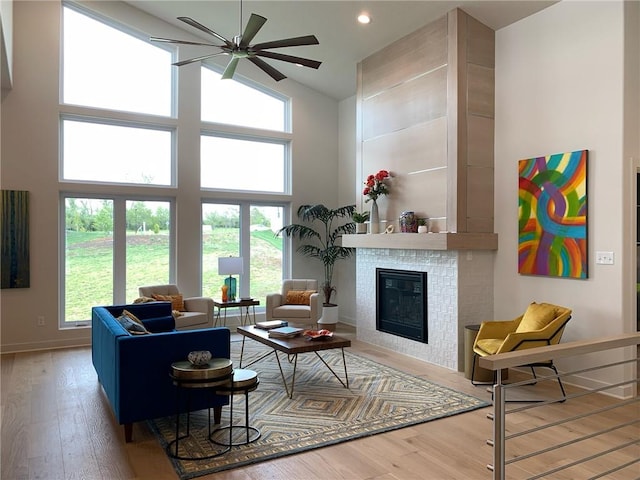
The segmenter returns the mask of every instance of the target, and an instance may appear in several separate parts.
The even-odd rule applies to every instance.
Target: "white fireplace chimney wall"
[[[464,326],[492,318],[493,313],[493,265],[494,253],[489,251],[475,251],[469,256],[467,252],[427,250],[376,249],[358,248],[356,256],[356,303],[357,339],[454,370],[462,371],[464,367]],[[428,272],[428,344],[422,343],[382,332],[376,331],[376,268],[386,268]]]

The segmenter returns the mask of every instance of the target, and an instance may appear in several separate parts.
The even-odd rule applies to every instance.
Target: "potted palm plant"
[[[301,254],[321,261],[324,268],[324,280],[322,284],[322,290],[324,295],[323,316],[319,323],[337,323],[337,305],[331,302],[331,298],[336,289],[332,282],[335,263],[339,260],[348,258],[353,254],[354,249],[341,246],[340,241],[343,234],[351,234],[355,232],[355,224],[351,222],[338,222],[345,218],[352,218],[355,211],[355,205],[344,206],[335,209],[331,209],[322,204],[302,205],[297,209],[297,216],[302,222],[282,227],[275,235],[281,234],[298,239],[301,243],[296,250]]]

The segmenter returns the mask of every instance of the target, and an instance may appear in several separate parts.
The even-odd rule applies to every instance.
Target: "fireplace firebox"
[[[376,330],[425,343],[428,343],[427,273],[428,272],[411,271],[376,268]]]

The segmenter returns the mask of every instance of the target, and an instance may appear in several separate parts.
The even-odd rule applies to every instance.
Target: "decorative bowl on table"
[[[310,340],[324,339],[329,338],[333,336],[333,332],[329,330],[325,329],[319,330],[306,330],[303,332],[303,336]]]
[[[188,360],[193,366],[197,367],[201,367],[207,365],[210,360],[211,360],[212,356],[211,352],[207,350],[201,350],[199,351],[193,351],[188,354]]]

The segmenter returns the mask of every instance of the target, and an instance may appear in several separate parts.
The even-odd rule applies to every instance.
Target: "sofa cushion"
[[[543,303],[539,304],[534,302],[530,304],[525,313],[522,320],[516,330],[517,333],[540,330],[545,327],[556,318],[557,312],[556,306]]]
[[[151,297],[147,297],[143,296],[138,298],[133,301],[134,304],[141,303],[146,303],[153,302],[157,301],[157,300]]]
[[[481,350],[485,352],[490,355],[492,355],[496,353],[502,345],[504,343],[504,339],[495,339],[490,338],[478,340],[476,346]]]
[[[171,314],[170,316],[156,317],[147,319],[143,319],[142,322],[148,331],[151,333],[169,332],[175,330],[176,323],[174,318]]]
[[[171,295],[167,295],[153,294],[152,296],[155,300],[162,301],[170,301],[172,304],[172,310],[185,311],[183,296],[182,294]]]
[[[142,335],[151,333],[145,328],[143,323],[134,315],[126,310],[124,310],[117,320],[120,324],[124,328],[132,335]]]
[[[290,290],[286,292],[285,304],[292,305],[310,305],[310,296],[316,291],[310,290]]]
[[[273,318],[280,319],[285,318],[289,319],[293,318],[310,319],[311,309],[306,306],[298,305],[283,305],[273,309]]]

